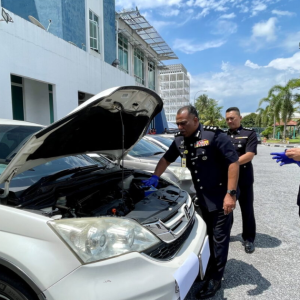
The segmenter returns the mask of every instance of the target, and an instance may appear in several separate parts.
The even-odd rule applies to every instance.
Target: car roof
[[[8,119],[4,119],[0,118],[0,125],[11,125],[26,126],[30,126],[45,127],[44,125],[33,123],[25,121],[14,120]]]

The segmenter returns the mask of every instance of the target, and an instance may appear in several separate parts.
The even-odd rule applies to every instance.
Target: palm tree
[[[286,136],[286,128],[287,122],[291,119],[294,112],[294,105],[293,107],[294,102],[293,99],[294,97],[291,90],[291,87],[287,84],[286,86],[276,85],[271,88],[269,92],[270,97],[273,93],[276,100],[274,104],[274,111],[276,118],[280,115],[283,122],[284,122],[284,127],[283,136],[284,140]]]
[[[275,138],[276,119],[279,119],[278,108],[276,105],[277,103],[277,99],[275,94],[269,92],[268,97],[262,98],[259,103],[259,107],[257,111],[259,112],[258,116],[257,118],[258,122],[263,123],[264,126],[268,126],[273,120],[273,138]],[[264,102],[268,103],[268,104],[265,109],[260,108],[260,107]]]

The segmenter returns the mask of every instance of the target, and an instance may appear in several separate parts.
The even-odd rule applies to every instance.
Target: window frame
[[[120,65],[117,67],[121,70],[127,73],[129,73],[129,58],[128,39],[124,36],[122,34],[118,34],[118,58],[120,62]],[[123,54],[127,53],[127,57]],[[127,60],[125,63],[125,56]],[[122,57],[120,55],[121,53]]]
[[[145,56],[143,52],[140,49],[136,48],[134,50],[134,74],[135,80],[139,83],[143,85],[145,85],[145,69],[144,71],[145,63]],[[136,74],[136,71],[140,71],[141,74]],[[136,65],[139,61],[140,65]]]
[[[89,41],[90,49],[99,53],[101,53],[100,50],[100,37],[99,16],[96,14],[91,10],[89,10]],[[96,32],[95,36],[92,36],[92,34],[91,29],[93,25],[94,27]],[[95,45],[90,41],[96,42],[96,47],[94,47]],[[97,18],[97,20],[94,19]]]

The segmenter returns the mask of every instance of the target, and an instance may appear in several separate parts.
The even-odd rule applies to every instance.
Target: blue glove
[[[286,156],[285,152],[280,152],[278,153],[270,153],[270,155],[274,155],[272,159],[276,159],[277,164],[279,162],[280,162],[280,166],[287,164],[295,163],[299,166],[300,166],[300,162],[296,161],[293,159]]]
[[[148,180],[144,180],[141,182],[143,182],[145,186],[152,186],[157,187],[159,179],[159,177],[155,175],[152,175]]]

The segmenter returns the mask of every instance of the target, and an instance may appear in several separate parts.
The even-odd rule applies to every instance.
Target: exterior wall
[[[49,18],[52,21],[49,30],[49,32],[67,41],[70,41],[74,43],[80,48],[82,48],[82,43],[86,45],[86,41],[85,8],[85,0],[77,0],[71,2],[67,0],[2,0],[2,6],[6,9],[16,14],[29,22],[28,16],[30,15],[36,18],[47,30],[49,23]]]
[[[24,105],[25,119],[30,122],[47,125],[51,124],[50,123],[50,118],[49,97],[48,84],[32,80],[25,78],[23,81],[23,93],[25,101],[24,100]]]
[[[31,79],[53,85],[54,109],[54,119],[56,120],[66,115],[78,105],[78,91],[94,94],[111,87],[125,85],[135,85],[134,78],[112,66],[104,62],[90,53],[83,50],[70,44],[48,32],[43,30],[31,23],[9,12],[15,23],[0,22],[0,37],[1,41],[0,54],[1,59],[0,78],[0,102],[1,108],[0,113],[0,117],[12,119],[12,107],[10,74],[14,74],[22,77]],[[44,124],[49,124],[49,117],[40,123]]]
[[[105,16],[104,21],[103,19],[104,26],[103,24],[104,33],[103,37],[104,49],[104,59],[108,64],[112,64],[113,61],[117,58],[116,49],[116,42],[115,9],[115,1],[113,0],[103,0],[103,16]]]

